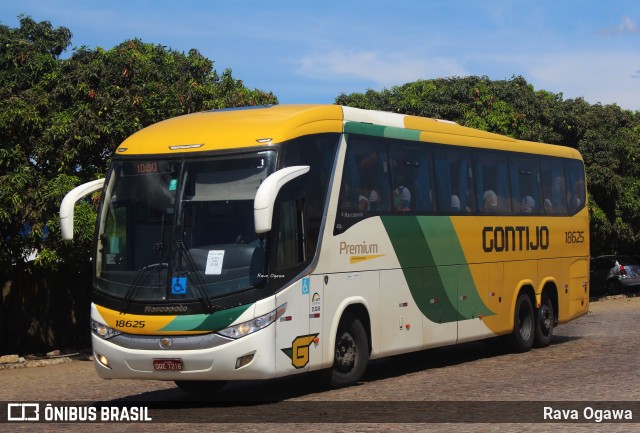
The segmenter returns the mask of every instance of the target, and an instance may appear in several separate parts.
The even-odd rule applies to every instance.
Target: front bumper
[[[99,376],[106,379],[115,379],[184,380],[248,380],[273,378],[275,374],[275,328],[273,324],[264,329],[236,340],[230,339],[214,334],[186,336],[159,336],[155,337],[126,334],[107,340],[92,334],[92,341],[96,370]],[[181,371],[154,370],[154,359],[181,359],[184,367]],[[236,369],[238,358],[253,356],[250,362]],[[162,338],[172,338],[172,345],[163,350],[161,342]],[[101,362],[103,356],[108,360],[108,367]]]

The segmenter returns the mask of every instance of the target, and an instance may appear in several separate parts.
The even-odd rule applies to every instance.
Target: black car
[[[640,290],[640,262],[630,256],[618,255],[606,255],[593,258],[591,262],[590,281],[591,294],[613,294],[631,291]]]

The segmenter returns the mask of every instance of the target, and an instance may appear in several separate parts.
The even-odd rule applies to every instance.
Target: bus
[[[333,386],[345,386],[360,381],[370,359],[500,336],[519,352],[550,345],[554,327],[587,314],[589,302],[589,227],[584,163],[578,151],[567,147],[522,141],[441,120],[332,105],[277,105],[194,113],[162,121],[131,135],[116,150],[107,177],[77,187],[64,198],[60,210],[62,236],[73,238],[73,204],[91,192],[102,190],[96,226],[91,324],[95,368],[100,377],[173,381],[185,391],[207,395],[222,388],[227,381],[266,379],[315,371]]]

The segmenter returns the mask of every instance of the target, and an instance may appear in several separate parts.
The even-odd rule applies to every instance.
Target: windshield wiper
[[[137,273],[132,283],[122,300],[122,308],[123,312],[127,311],[131,304],[131,300],[140,293],[141,290],[149,280],[151,270],[156,269],[159,275],[164,267],[168,269],[168,263],[162,262],[162,243],[158,242],[153,246],[150,254],[141,269]],[[157,263],[152,263],[156,261],[155,257],[158,257]]]
[[[206,286],[200,275],[194,262],[191,254],[186,247],[182,240],[178,240],[175,244],[177,246],[179,254],[178,261],[178,273],[180,273],[180,268],[183,258],[190,272],[187,274],[192,276],[201,301],[206,312],[213,313],[217,308],[212,302],[206,291]]]

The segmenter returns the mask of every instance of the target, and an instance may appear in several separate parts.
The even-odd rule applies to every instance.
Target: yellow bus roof
[[[165,120],[147,127],[130,136],[117,148],[117,153],[123,155],[164,154],[179,152],[196,152],[245,148],[274,144],[305,135],[331,132],[338,133],[343,132],[347,123],[360,123],[366,132],[368,124],[381,135],[402,137],[404,131],[414,132],[414,138],[420,141],[543,154],[582,159],[575,149],[558,146],[522,141],[496,134],[461,126],[455,123],[428,118],[332,105],[276,105],[264,107],[248,107],[239,109],[217,110],[189,114]]]

